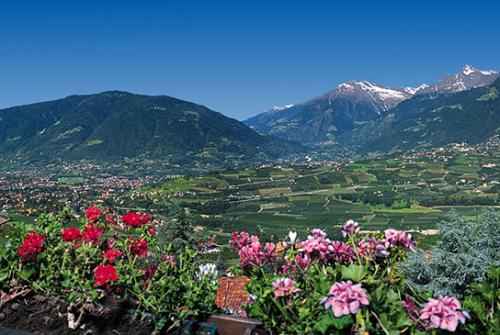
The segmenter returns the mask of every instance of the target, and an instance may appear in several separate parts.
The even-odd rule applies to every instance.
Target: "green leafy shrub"
[[[467,323],[466,328],[469,333],[474,334],[482,334],[495,335],[499,333],[500,329],[500,267],[497,266],[490,269],[486,276],[485,280],[481,282],[473,283],[470,288],[466,293],[463,305],[464,308],[471,311],[471,321]]]
[[[473,282],[481,281],[492,264],[498,264],[500,259],[500,215],[498,211],[491,210],[484,212],[474,220],[468,221],[454,213],[450,214],[449,220],[439,224],[440,238],[432,249],[426,253],[420,251],[409,257],[407,261],[401,264],[401,272],[406,277],[408,282],[420,292],[432,291],[435,296],[442,295],[452,295],[460,298]]]
[[[171,330],[179,327],[182,320],[212,310],[216,287],[213,274],[200,271],[197,253],[188,245],[173,249],[172,244],[164,243],[160,246],[157,242],[157,232],[149,216],[135,213],[128,213],[119,220],[111,215],[104,215],[103,211],[95,207],[90,207],[85,213],[85,218],[79,221],[73,219],[67,209],[56,215],[43,215],[32,225],[16,225],[18,233],[10,236],[0,248],[0,290],[7,292],[12,291],[21,286],[27,287],[36,292],[66,300],[70,303],[70,309],[80,309],[80,315],[85,312],[86,305],[101,301],[105,297],[135,301],[138,310],[153,315],[158,329],[165,328]]]

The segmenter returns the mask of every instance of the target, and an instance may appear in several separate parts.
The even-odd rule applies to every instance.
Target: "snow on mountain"
[[[294,104],[289,104],[285,105],[278,105],[274,106],[267,110],[265,111],[268,113],[270,113],[282,111],[286,109],[290,108],[294,106]]]
[[[411,87],[406,87],[402,89],[409,94],[414,95],[419,91],[424,89],[430,86],[426,84],[423,84],[415,88]]]
[[[499,76],[498,72],[491,70],[479,70],[469,65],[465,65],[461,71],[461,72],[451,75],[446,75],[443,79],[424,89],[418,91],[418,93],[452,93],[467,90],[472,88],[485,86],[490,84]]]
[[[367,81],[349,81],[336,86],[338,87],[325,95],[331,100],[341,97],[355,98],[363,100],[369,100],[374,102],[381,106],[383,110],[391,108],[398,104],[398,103],[411,97],[415,93],[413,93],[407,89],[391,88],[371,83]],[[378,114],[381,111],[377,111]]]

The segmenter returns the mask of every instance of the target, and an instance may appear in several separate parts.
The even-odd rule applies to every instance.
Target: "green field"
[[[132,198],[123,197],[119,200],[131,207],[149,208],[168,216],[168,209],[174,206],[185,208],[193,222],[217,233],[219,242],[227,242],[228,233],[237,230],[244,230],[254,233],[261,231],[279,236],[285,235],[289,230],[299,231],[303,237],[313,227],[323,228],[334,236],[338,236],[342,224],[348,219],[356,219],[365,231],[380,231],[390,227],[412,231],[415,236],[427,242],[436,238],[436,226],[452,209],[467,217],[475,216],[485,207],[499,207],[498,187],[500,159],[496,156],[455,154],[451,157],[439,157],[414,159],[406,158],[393,158],[358,162],[340,167],[319,166],[321,167],[263,168],[218,171],[203,177],[173,179],[142,190]]]
[[[61,177],[56,181],[60,184],[70,184],[74,185],[83,184],[87,183],[87,179],[82,177]]]

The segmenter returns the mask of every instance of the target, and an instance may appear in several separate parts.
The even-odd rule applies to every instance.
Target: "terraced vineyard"
[[[487,155],[446,153],[356,162],[342,166],[298,167],[264,167],[255,169],[225,170],[197,178],[181,178],[168,180],[160,184],[130,193],[120,199],[121,205],[130,208],[141,208],[167,215],[174,206],[185,208],[196,225],[200,225],[216,233],[218,242],[225,242],[230,231],[245,230],[255,233],[262,229],[267,234],[282,236],[292,229],[304,233],[315,226],[324,229],[334,236],[339,234],[341,224],[350,218],[357,220],[365,231],[376,231],[392,227],[413,231],[417,238],[430,242],[437,233],[435,224],[444,218],[452,208],[464,216],[476,216],[483,207],[498,207],[499,173],[500,159],[496,152]]]

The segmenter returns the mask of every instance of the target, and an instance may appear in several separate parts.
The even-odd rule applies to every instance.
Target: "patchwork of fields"
[[[365,231],[377,231],[392,227],[413,231],[417,238],[425,237],[425,242],[431,241],[436,234],[436,223],[444,219],[449,211],[453,209],[462,215],[473,217],[486,207],[495,207],[499,205],[498,192],[500,159],[497,155],[443,154],[432,157],[406,157],[358,162],[341,166],[297,167],[290,168],[274,167],[221,171],[198,178],[180,178],[166,181],[158,185],[137,191],[120,200],[127,206],[144,208],[168,215],[170,206],[178,206],[186,209],[194,223],[216,232],[218,241],[226,241],[229,233],[236,230],[246,230],[254,233],[262,230],[267,234],[282,236],[290,230],[299,231],[303,237],[311,228],[318,227],[324,229],[334,236],[338,235],[342,224],[349,218],[357,220]]]

